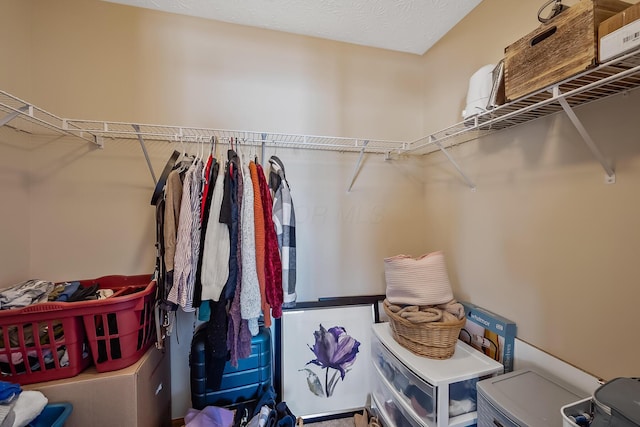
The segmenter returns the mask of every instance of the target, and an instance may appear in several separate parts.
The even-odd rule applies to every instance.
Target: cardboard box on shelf
[[[171,427],[171,406],[170,359],[168,348],[163,352],[151,347],[135,364],[123,369],[101,373],[97,372],[93,365],[82,373],[72,378],[31,384],[22,387],[24,389],[41,391],[51,403],[62,402],[71,402],[74,408],[65,423],[65,427],[84,427],[88,426],[99,427]]]
[[[513,371],[514,349],[514,342],[516,335],[516,323],[490,311],[468,302],[461,302],[465,309],[466,323],[459,335],[459,339],[469,344],[473,347],[503,364],[505,373]]]
[[[637,3],[601,23],[598,30],[599,42],[599,58],[600,62],[605,62],[640,46],[640,3]]]

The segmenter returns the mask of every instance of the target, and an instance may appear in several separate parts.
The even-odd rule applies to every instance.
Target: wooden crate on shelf
[[[618,0],[581,0],[551,20],[507,47],[505,51],[505,94],[508,102],[565,79],[597,65],[598,55],[598,27],[601,22],[627,8],[631,4]]]

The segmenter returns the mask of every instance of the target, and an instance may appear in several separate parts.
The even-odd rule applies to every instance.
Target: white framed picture
[[[285,401],[292,412],[303,419],[330,418],[338,414],[351,413],[360,410],[368,404],[370,396],[372,371],[371,358],[371,328],[376,319],[374,303],[329,306],[320,302],[317,307],[308,303],[301,308],[290,309],[283,311],[278,330],[280,349],[279,374],[280,392],[280,400]]]

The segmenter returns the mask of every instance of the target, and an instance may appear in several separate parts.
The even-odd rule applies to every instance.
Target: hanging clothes
[[[217,176],[212,184],[213,192],[211,200],[211,204],[206,221],[206,232],[204,236],[204,241],[202,269],[200,277],[202,285],[201,298],[203,300],[219,301],[224,287],[229,277],[230,235],[230,228],[227,224],[220,222],[221,216],[222,201],[224,192],[225,182],[225,168],[216,167]]]
[[[263,169],[261,165],[257,164],[258,179],[263,207],[263,214],[265,226],[265,298],[271,309],[271,313],[274,318],[280,318],[282,313],[283,294],[282,279],[282,268],[276,232],[272,216],[272,200],[269,189]]]
[[[236,256],[238,244],[238,217],[239,213],[238,198],[238,182],[239,158],[234,150],[228,150],[228,160],[225,172],[225,177],[224,192],[219,221],[226,224],[229,229],[230,245],[229,268],[229,273],[225,287],[225,298],[230,300],[234,297],[237,280],[238,270],[237,256]]]
[[[186,312],[196,311],[192,306],[193,300],[193,291],[195,280],[195,273],[197,262],[197,251],[199,247],[199,234],[200,200],[199,194],[201,185],[200,181],[202,166],[201,161],[194,161],[185,174],[178,225],[177,242],[174,260],[174,282],[168,297],[169,301],[179,305]],[[194,236],[198,236],[195,240],[194,243]]]
[[[273,193],[273,221],[275,225],[282,264],[283,307],[295,307],[296,297],[296,247],[295,224],[295,215],[293,203],[288,182],[287,182],[283,162],[276,156],[272,156],[269,160],[270,166],[269,185]]]
[[[186,311],[192,311],[196,309],[193,305],[194,297],[194,292],[200,251],[201,223],[201,213],[203,182],[203,170],[204,166],[201,160],[196,160],[192,178],[191,189],[191,213],[192,217],[191,226],[191,268],[187,283],[187,292]]]
[[[249,329],[253,337],[259,333],[258,320],[262,312],[260,290],[257,272],[255,237],[255,224],[253,183],[252,182],[248,164],[242,161],[243,187],[243,198],[241,212],[241,225],[242,232],[241,257],[242,273],[241,278],[242,284],[240,304],[242,319],[247,320]]]
[[[256,261],[256,267],[261,300],[260,302],[266,329],[271,327],[271,317],[270,312],[271,308],[266,299],[265,288],[266,284],[265,279],[265,258],[266,252],[264,211],[257,166],[252,160],[249,165],[250,174],[253,187],[254,197],[254,213],[255,235]]]
[[[242,277],[241,253],[242,249],[242,224],[240,217],[243,202],[242,197],[244,190],[244,184],[242,175],[241,162],[237,154],[232,150],[230,150],[230,162],[229,169],[235,181],[235,191],[232,191],[232,200],[235,192],[235,204],[232,204],[232,223],[235,224],[235,233],[231,234],[231,244],[230,262],[235,262],[235,273],[234,282],[231,284],[231,266],[230,269],[230,276],[226,286],[227,288],[226,293],[230,293],[230,286],[234,287],[233,294],[229,311],[229,324],[228,329],[227,344],[230,354],[230,362],[232,366],[237,367],[238,360],[249,357],[251,353],[251,335],[248,326],[247,320],[242,319],[240,304],[241,299]],[[233,245],[234,240],[236,244],[235,251]]]
[[[203,196],[201,204],[201,209],[200,222],[203,223],[205,218],[205,211],[209,209],[210,205],[210,196],[211,198],[210,188],[213,189],[213,186],[217,177],[217,173],[213,173],[212,169],[217,162],[217,160],[211,155],[209,155],[204,171],[204,184],[202,192]]]
[[[165,265],[168,272],[174,270],[174,260],[177,241],[177,234],[183,186],[183,181],[179,171],[175,169],[168,174],[166,186],[165,197],[164,232],[165,251],[164,258]]]
[[[204,170],[204,183],[202,193],[200,220],[201,227],[200,232],[200,248],[197,265],[194,288],[193,306],[197,308],[201,306],[202,300],[201,296],[202,292],[202,286],[201,277],[205,239],[208,222],[208,218],[211,202],[212,194],[216,179],[219,165],[215,159],[210,155],[207,160]],[[208,317],[204,319],[200,319],[200,310],[198,314],[200,320],[208,320]]]
[[[281,162],[271,159],[270,181],[277,183],[272,190],[261,165],[243,160],[240,152],[230,149],[225,167],[210,154],[206,166],[196,157],[183,162],[167,175],[163,200],[157,204],[164,207],[158,216],[161,253],[167,282],[171,280],[165,300],[187,312],[198,310],[198,318],[207,322],[207,341],[212,363],[210,377],[219,379],[226,360],[236,367],[238,360],[251,356],[251,337],[259,332],[259,319],[262,314],[266,327],[271,326],[271,319],[281,317],[285,291],[293,282],[295,299],[295,262],[292,269],[287,263],[286,276],[283,269],[281,253],[295,261],[295,225],[288,187]],[[291,277],[292,270],[294,279],[283,282],[284,277]]]
[[[229,351],[227,345],[228,325],[229,321],[227,311],[227,300],[221,299],[218,301],[210,301],[210,318],[206,323],[205,360],[205,364],[207,371],[207,388],[219,391],[226,363],[229,357]]]
[[[169,300],[168,295],[173,287],[174,265],[174,261],[177,242],[177,234],[182,197],[183,185],[183,178],[179,169],[174,169],[168,174],[165,190],[164,216],[163,221],[164,254],[165,274],[164,280],[165,296],[163,303],[164,308],[168,311],[176,311],[177,305]]]
[[[215,161],[210,173],[209,185],[205,185],[207,197],[203,214],[202,240],[203,244],[200,258],[202,262],[199,274],[202,286],[201,295],[202,302],[198,311],[198,319],[206,321],[205,364],[207,371],[207,388],[214,390],[219,390],[229,353],[227,346],[228,322],[227,301],[224,297],[223,290],[228,277],[230,241],[229,232],[227,225],[219,221],[224,189],[224,178],[225,168]]]

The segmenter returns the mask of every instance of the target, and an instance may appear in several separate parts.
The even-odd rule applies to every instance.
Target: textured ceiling
[[[227,22],[357,44],[422,55],[482,0],[285,0],[105,0],[110,2],[194,16]]]

